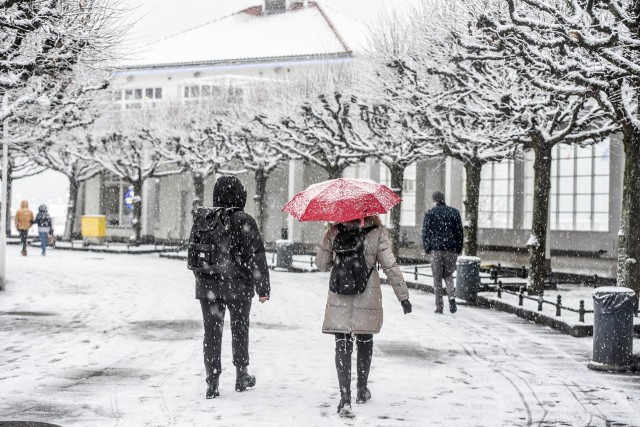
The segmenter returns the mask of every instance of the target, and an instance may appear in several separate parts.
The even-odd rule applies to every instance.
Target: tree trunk
[[[142,196],[143,186],[143,180],[138,180],[133,182],[132,183],[134,192],[133,209],[133,223],[134,237],[133,246],[139,246],[141,242],[142,224],[142,214],[143,200]]]
[[[530,256],[530,281],[528,290],[530,294],[537,295],[544,293],[544,286],[547,275],[547,264],[545,258],[545,253],[549,212],[549,201],[551,185],[552,145],[541,142],[534,142],[534,151],[535,155],[534,168],[533,217],[531,236],[528,244]]]
[[[622,213],[620,239],[619,265],[617,285],[632,288],[638,296],[640,290],[640,267],[638,263],[640,259],[640,216],[637,212],[640,212],[640,130],[634,129],[633,125],[625,125],[623,129],[625,157],[625,163],[623,189]]]
[[[268,178],[268,174],[266,174],[264,169],[258,168],[254,173],[256,184],[256,191],[254,197],[255,202],[256,206],[256,217],[257,223],[261,236],[265,237],[264,236],[264,228],[266,220],[266,186]]]
[[[345,167],[339,168],[341,167],[328,167],[324,169],[327,171],[329,180],[335,179],[342,178],[342,177]]]
[[[196,200],[194,200],[194,206],[204,206],[205,181],[205,177],[201,174],[196,173],[192,173],[192,177],[194,188],[194,193]]]
[[[73,230],[75,226],[77,203],[78,196],[80,183],[74,178],[69,178],[69,196],[66,219],[64,235],[63,236],[63,240],[67,241],[71,241],[73,236]]]
[[[401,241],[401,210],[402,202],[390,209],[391,228],[390,232],[392,252],[396,257],[399,257],[399,252]],[[386,165],[390,168],[391,187],[392,191],[399,197],[402,198],[402,194],[404,182],[404,175],[405,167],[397,165]]]
[[[466,190],[466,198],[464,202],[465,208],[465,222],[464,229],[465,233],[464,244],[464,253],[468,256],[477,256],[478,248],[478,233],[479,211],[479,203],[481,176],[482,168],[484,163],[476,159],[472,160],[467,160],[465,164],[466,180],[465,188]]]

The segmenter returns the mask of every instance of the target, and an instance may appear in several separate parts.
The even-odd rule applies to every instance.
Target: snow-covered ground
[[[282,426],[319,426],[336,425],[407,426],[640,425],[640,377],[597,373],[587,370],[592,340],[572,338],[504,313],[462,306],[456,315],[435,315],[432,295],[412,291],[413,313],[405,316],[391,289],[384,287],[385,325],[376,337],[370,387],[374,398],[365,405],[354,405],[356,419],[340,420],[334,411],[339,399],[333,363],[333,338],[320,332],[329,275],[272,272],[272,300],[263,305],[255,303],[252,311],[251,348],[251,372],[257,376],[257,386],[245,393],[235,393],[230,351],[230,332],[225,330],[220,399],[204,400],[205,385],[201,351],[200,305],[193,298],[192,277],[183,262],[158,258],[153,255],[120,255],[51,251],[47,257],[31,256],[24,258],[11,251],[8,260],[9,287],[0,296],[0,421],[15,420],[45,421],[65,426]]]

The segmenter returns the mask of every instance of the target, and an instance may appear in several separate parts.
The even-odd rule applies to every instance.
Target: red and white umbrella
[[[367,216],[386,213],[395,205],[401,202],[401,198],[385,185],[376,183],[371,180],[340,178],[312,185],[295,195],[282,209],[300,221],[320,221],[345,222],[363,218]]]

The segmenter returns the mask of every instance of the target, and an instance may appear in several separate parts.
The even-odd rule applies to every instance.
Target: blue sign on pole
[[[128,210],[133,208],[134,196],[135,196],[133,187],[129,187],[125,194],[124,199],[125,206]]]

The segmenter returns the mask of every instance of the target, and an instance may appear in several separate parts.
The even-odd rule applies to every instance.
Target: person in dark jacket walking
[[[204,324],[204,359],[207,386],[206,399],[219,397],[218,385],[221,372],[221,345],[225,311],[228,307],[230,313],[233,363],[236,368],[236,391],[241,392],[256,384],[255,377],[250,375],[247,370],[249,363],[249,317],[252,299],[257,291],[261,304],[270,299],[270,281],[264,246],[255,220],[243,211],[248,194],[239,179],[233,176],[221,176],[216,182],[213,192],[214,208],[222,208],[221,224],[224,228],[222,233],[228,233],[223,242],[212,242],[213,248],[218,243],[225,245],[214,250],[219,250],[221,258],[226,258],[224,274],[211,274],[195,273],[196,283],[196,298],[200,300]],[[207,220],[208,208],[196,208],[194,215],[194,229]]]
[[[46,256],[46,250],[48,242],[49,235],[53,235],[52,220],[47,210],[47,206],[43,204],[39,206],[35,221],[38,227],[38,232],[41,244],[42,256]]]
[[[463,251],[463,227],[459,211],[446,205],[444,193],[437,191],[431,196],[435,206],[425,213],[422,231],[423,246],[427,255],[431,255],[431,263],[434,285],[436,305],[436,313],[443,313],[443,291],[442,282],[444,278],[449,302],[450,313],[455,313],[457,309],[454,292],[453,274],[456,267],[457,256]]]

